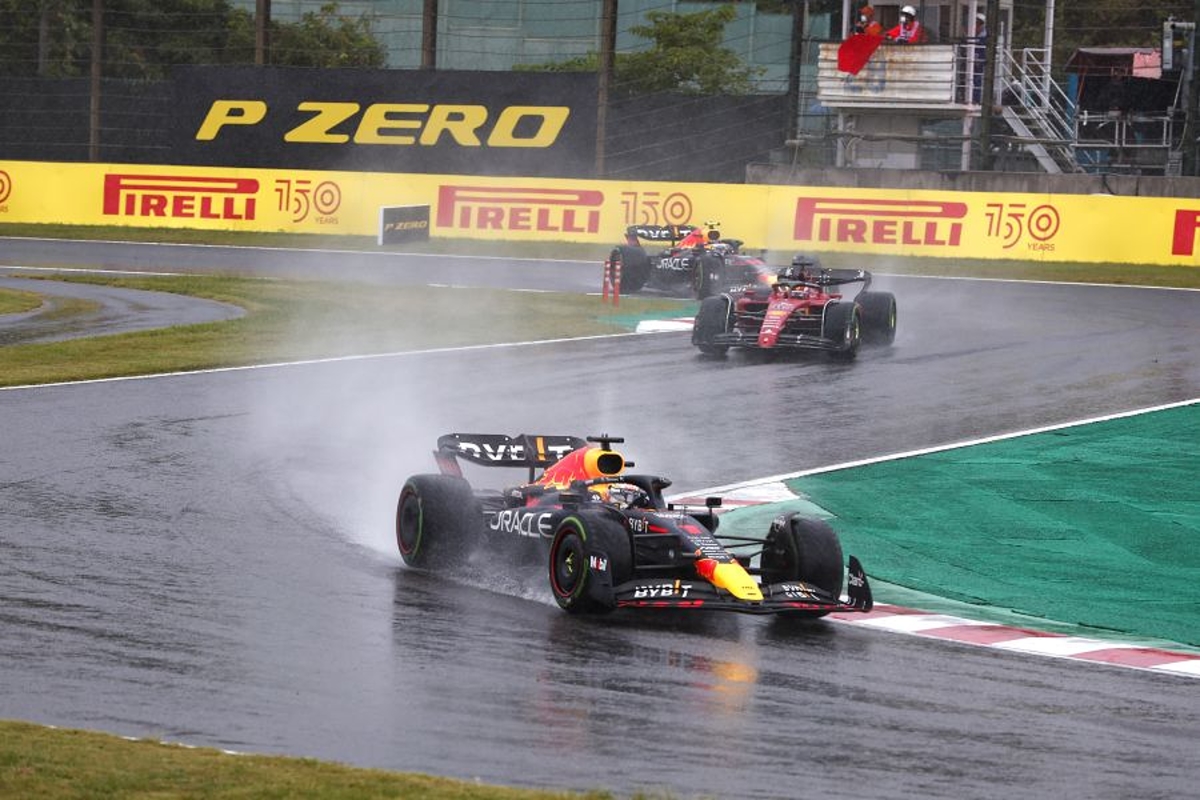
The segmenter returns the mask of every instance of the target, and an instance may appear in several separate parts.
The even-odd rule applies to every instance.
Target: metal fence
[[[161,17],[132,16],[112,1],[102,17],[104,59],[93,62],[91,33],[96,23],[85,4],[48,0],[13,15],[9,35],[25,44],[0,55],[0,154],[10,159],[119,161],[139,163],[172,162],[170,129],[179,109],[172,69],[179,65],[220,67],[255,63],[254,0],[235,0],[233,18],[192,2],[186,15],[164,2]],[[790,15],[761,13],[754,4],[738,4],[736,18],[726,26],[723,46],[734,52],[754,77],[750,95],[709,97],[673,93],[637,94],[617,82],[608,89],[604,176],[672,180],[741,180],[748,162],[769,160],[786,139],[794,104],[786,98],[793,19]],[[436,71],[503,71],[595,53],[599,47],[602,3],[595,0],[512,0],[508,2],[439,1],[436,19]],[[294,26],[317,20],[336,31],[341,24],[369,34],[383,45],[383,68],[401,74],[421,68],[425,0],[380,0],[376,2],[341,2],[332,13],[326,0],[273,0],[270,19]],[[714,7],[710,4],[621,0],[617,20],[616,53],[632,53],[648,45],[630,29],[646,22],[649,11],[686,13]],[[296,37],[269,46],[295,46]],[[598,103],[594,95],[578,101]]]

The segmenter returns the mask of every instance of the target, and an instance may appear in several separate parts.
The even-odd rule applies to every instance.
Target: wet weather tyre
[[[849,361],[855,358],[862,341],[862,324],[860,307],[854,302],[832,302],[825,307],[822,325],[822,336],[833,344],[830,354],[834,359]]]
[[[843,552],[836,532],[824,521],[791,514],[773,523],[765,542],[761,563],[763,583],[797,581],[814,585],[836,598],[840,597],[844,581]]]
[[[609,260],[612,265],[620,267],[620,282],[619,289],[621,293],[636,292],[642,289],[650,278],[651,266],[649,257],[641,247],[629,246],[618,246],[612,250]]]
[[[721,289],[724,281],[725,264],[723,259],[709,254],[703,254],[696,260],[693,275],[693,290],[695,298],[703,301]]]
[[[611,612],[617,606],[611,589],[632,577],[632,546],[628,535],[621,522],[601,516],[572,515],[563,519],[555,530],[549,553],[549,577],[552,594],[560,607],[571,614],[599,614]]]
[[[704,356],[723,357],[728,351],[728,346],[716,344],[716,337],[728,332],[729,317],[731,305],[730,297],[722,295],[703,300],[694,321],[692,335],[692,342]]]
[[[872,344],[892,344],[895,338],[897,322],[897,307],[894,294],[886,292],[861,292],[856,299],[861,308],[864,342]]]
[[[482,509],[468,482],[460,477],[436,474],[414,476],[408,479],[401,491],[396,510],[396,538],[401,557],[408,566],[424,569],[453,567],[465,562],[477,540],[482,523]]]

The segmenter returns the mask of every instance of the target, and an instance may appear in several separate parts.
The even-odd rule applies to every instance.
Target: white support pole
[[[1045,58],[1043,80],[1043,96],[1048,102],[1050,95],[1050,86],[1052,66],[1052,55],[1054,26],[1055,0],[1046,0],[1046,13],[1044,38]]]

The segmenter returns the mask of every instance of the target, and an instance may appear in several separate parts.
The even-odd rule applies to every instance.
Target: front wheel
[[[856,302],[831,302],[825,307],[822,325],[822,336],[834,345],[830,355],[835,359],[849,361],[855,359],[862,340],[861,310]]]
[[[555,531],[549,553],[549,577],[551,590],[558,605],[568,613],[577,614],[608,613],[617,606],[612,588],[630,579],[632,572],[632,550],[630,541],[623,525],[607,517],[573,515],[564,518]]]
[[[401,490],[396,513],[396,538],[401,557],[407,565],[417,568],[454,567],[466,561],[482,525],[482,509],[468,482],[459,477],[436,474],[411,476]]]
[[[692,335],[692,342],[703,355],[720,358],[726,354],[728,346],[715,344],[716,336],[728,332],[731,301],[729,297],[722,295],[703,300],[694,321]]]
[[[806,518],[793,513],[775,519],[766,538],[761,561],[763,583],[794,581],[811,584],[826,592],[835,599],[840,598],[844,582],[843,553],[837,534],[829,524],[821,520]]]

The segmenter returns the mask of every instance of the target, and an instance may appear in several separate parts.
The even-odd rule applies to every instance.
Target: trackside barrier
[[[610,295],[613,307],[619,306],[621,271],[621,265],[620,261],[605,260],[604,264],[602,286],[602,301],[608,303]]]
[[[0,227],[7,223],[72,224],[378,237],[380,206],[429,207],[428,236],[437,238],[541,242],[571,242],[609,248],[630,225],[683,225],[720,215],[724,229],[752,247],[781,253],[810,252],[967,259],[1159,264],[1200,268],[1200,198],[1027,193],[746,184],[674,183],[390,173],[367,173],[132,164],[15,161],[0,159]]]

